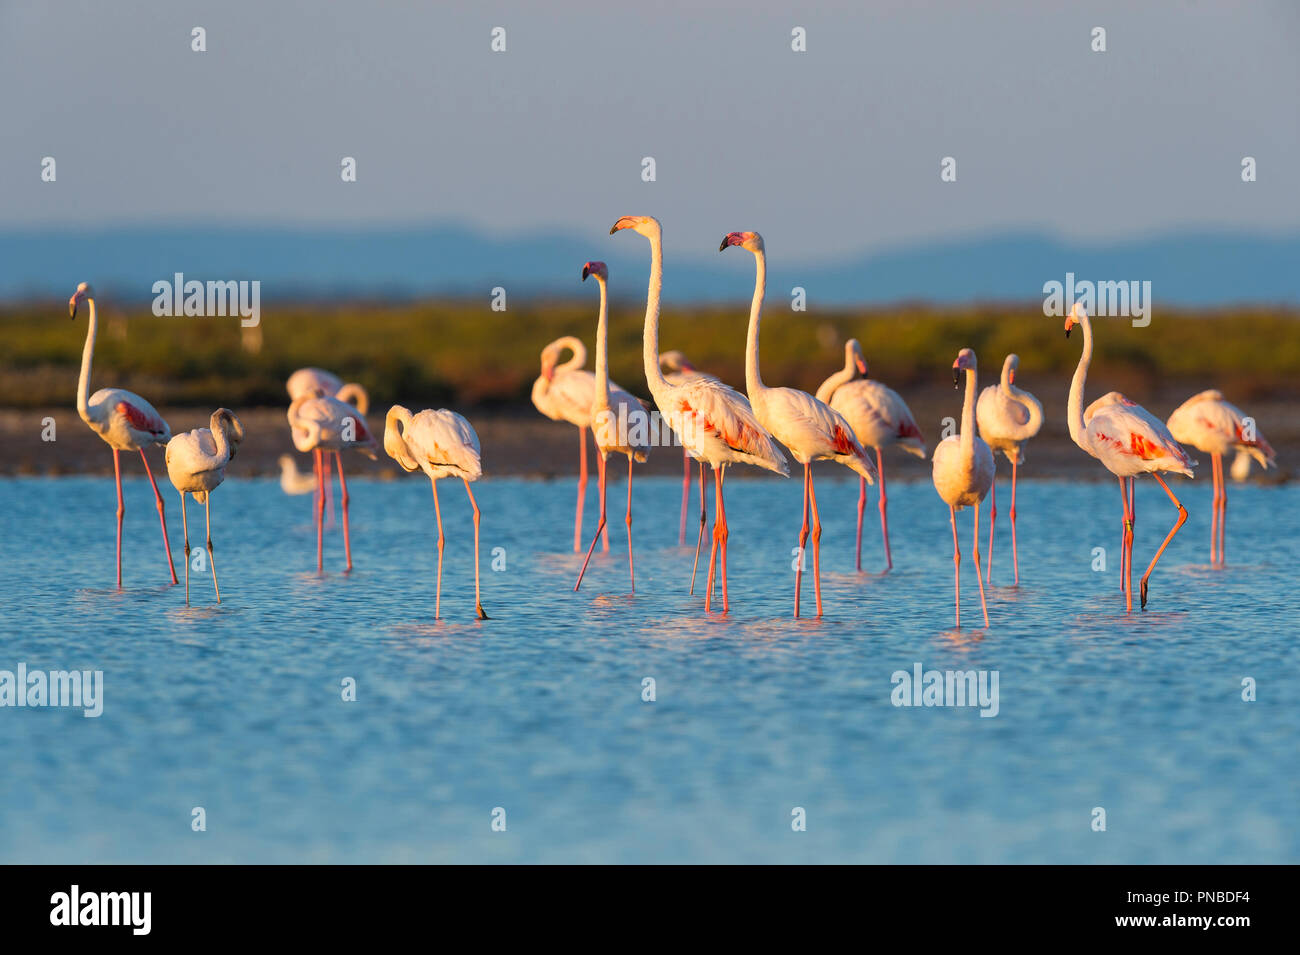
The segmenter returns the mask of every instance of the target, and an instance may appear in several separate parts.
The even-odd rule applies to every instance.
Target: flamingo
[[[795,577],[794,616],[799,617],[801,582],[805,549],[809,534],[809,511],[811,507],[816,610],[820,618],[822,611],[819,551],[821,530],[812,475],[812,462],[816,460],[834,460],[857,472],[862,480],[875,484],[875,470],[845,417],[812,395],[790,388],[765,386],[761,378],[759,368],[759,334],[766,275],[764,240],[758,232],[732,232],[724,236],[718,251],[737,245],[755,255],[756,277],[748,328],[746,351],[746,390],[755,415],[764,428],[786,447],[804,468],[803,495],[803,523],[799,538]]]
[[[283,454],[277,459],[281,469],[280,483],[283,492],[288,495],[295,496],[314,492],[318,486],[318,481],[315,475],[308,475],[298,471],[293,457],[287,454]]]
[[[732,463],[748,463],[788,477],[788,462],[770,435],[758,421],[748,401],[736,391],[707,375],[674,385],[666,379],[659,364],[658,331],[663,272],[662,229],[658,220],[649,216],[623,216],[612,225],[610,235],[629,228],[648,239],[652,252],[643,337],[643,361],[647,382],[658,409],[692,457],[709,464],[714,471],[715,497],[715,516],[705,610],[710,613],[714,588],[716,559],[720,556],[720,573],[724,613],[729,612],[729,602],[726,559],[729,534],[726,521],[723,490],[725,468]]]
[[[665,377],[671,384],[680,385],[704,374],[698,371],[680,350],[672,350],[659,354],[660,364],[665,371]],[[691,477],[691,459],[688,451],[683,447],[683,459],[684,469],[681,510],[679,529],[679,546],[684,546]],[[700,493],[701,523],[705,521],[704,464],[701,460],[699,464],[700,480]],[[699,547],[697,542],[697,561]],[[692,579],[692,593],[694,581]]]
[[[976,407],[976,417],[980,435],[995,453],[1003,453],[1012,465],[1012,495],[1009,515],[1013,542],[1013,561],[1015,584],[1019,585],[1018,566],[1018,547],[1016,527],[1016,494],[1019,463],[1024,461],[1023,444],[1039,432],[1043,419],[1042,405],[1032,394],[1017,387],[1014,382],[1019,362],[1018,355],[1008,354],[1004,361],[999,384],[982,389]],[[986,581],[991,587],[991,571],[996,513],[996,484],[995,480],[990,493],[989,537],[986,575]]]
[[[975,434],[975,410],[977,387],[977,361],[975,353],[969,348],[962,348],[953,364],[954,387],[960,387],[960,375],[963,370],[966,376],[966,387],[959,433],[945,438],[936,446],[933,455],[933,481],[938,494],[949,505],[954,549],[956,627],[960,628],[960,554],[955,512],[967,506],[974,507],[973,555],[980,592],[985,628],[989,625],[983,578],[980,571],[979,537],[979,505],[993,485],[994,465],[992,451],[987,443]]]
[[[1247,416],[1238,408],[1225,400],[1221,392],[1208,389],[1188,399],[1166,421],[1167,426],[1174,439],[1183,444],[1188,444],[1212,456],[1212,476],[1214,486],[1211,537],[1211,565],[1219,567],[1226,566],[1226,489],[1224,481],[1223,455],[1232,449],[1240,460],[1244,460],[1245,474],[1249,473],[1249,461],[1252,456],[1265,470],[1276,462],[1274,451],[1262,434],[1246,427]],[[1234,460],[1233,469],[1234,477],[1243,467]]]
[[[286,389],[291,401],[304,396],[311,397],[332,396],[356,406],[362,416],[369,413],[369,394],[363,386],[355,382],[345,383],[337,376],[327,370],[311,367],[304,367],[294,372],[286,382]],[[326,489],[325,508],[330,511],[329,526],[333,527],[333,509],[329,497],[329,487],[331,480],[329,460],[318,453],[313,458],[314,469],[318,472],[315,482],[318,486],[322,481]],[[319,515],[319,502],[313,502],[313,513]]]
[[[470,487],[482,474],[479,440],[475,431],[465,418],[447,409],[424,410],[414,415],[405,407],[395,404],[386,415],[383,449],[407,471],[422,470],[431,480],[438,530],[438,565],[435,604],[435,619],[440,618],[440,594],[445,541],[437,485],[439,478],[454,477],[462,480],[473,511],[475,562],[475,597],[477,618],[483,620],[488,619],[481,602],[479,564],[480,542],[480,511]]]
[[[631,589],[635,593],[635,581],[632,542],[632,491],[633,461],[643,462],[647,460],[650,445],[646,441],[636,442],[630,436],[627,417],[619,418],[612,408],[608,364],[607,293],[608,271],[605,262],[589,261],[583,265],[582,281],[593,275],[599,286],[599,305],[593,402],[590,412],[593,434],[600,457],[599,490],[600,496],[600,519],[573,590],[578,591],[596,543],[606,526],[606,468],[608,455],[613,452],[624,453],[628,459],[628,477],[626,522]],[[638,405],[637,410],[644,421],[644,409]]]
[[[868,368],[857,339],[849,339],[845,345],[845,368],[825,379],[814,396],[845,417],[863,448],[875,448],[876,468],[880,483],[879,511],[888,572],[893,567],[887,524],[887,499],[882,450],[895,443],[903,450],[924,459],[927,453],[924,439],[907,405],[896,392],[879,382],[868,377]],[[866,500],[866,480],[860,476],[857,514],[856,569],[861,572],[862,527]]]
[[[226,468],[235,455],[245,433],[242,425],[234,413],[225,407],[212,412],[209,428],[197,429],[172,437],[167,445],[165,459],[170,480],[181,496],[186,576],[186,604],[189,604],[190,553],[185,498],[187,491],[198,502],[204,504],[207,528],[207,553],[212,572],[217,603],[221,603],[211,540],[210,493],[224,481]]]
[[[587,431],[591,424],[591,412],[596,390],[594,375],[583,368],[587,355],[586,348],[577,337],[564,336],[548,344],[541,353],[541,371],[532,388],[532,401],[539,411],[552,420],[569,422],[580,430],[580,469],[574,533],[574,552],[581,552],[581,530],[588,470],[587,457]],[[621,413],[632,415],[645,409],[641,402],[620,386],[611,382],[611,408],[616,417]],[[566,350],[572,351],[572,357],[562,364],[558,364],[559,355]],[[603,532],[603,550],[609,551],[608,527]],[[598,470],[603,474],[604,460],[598,458]]]
[[[1065,320],[1066,337],[1077,324],[1083,327],[1083,349],[1069,392],[1068,423],[1071,437],[1080,448],[1099,461],[1119,479],[1123,504],[1123,531],[1121,557],[1121,586],[1125,594],[1127,611],[1132,609],[1131,571],[1135,499],[1134,477],[1143,473],[1151,473],[1178,509],[1178,518],[1154,556],[1140,582],[1140,605],[1145,610],[1148,594],[1148,580],[1158,560],[1187,517],[1187,511],[1170,489],[1160,472],[1167,471],[1193,477],[1193,462],[1164,424],[1140,406],[1118,392],[1110,392],[1083,409],[1083,393],[1093,348],[1091,322],[1081,303],[1076,303]]]
[[[325,396],[310,397],[304,394],[293,400],[287,414],[294,446],[301,452],[314,451],[322,466],[317,469],[318,491],[317,503],[318,573],[323,573],[323,539],[325,487],[324,455],[332,451],[337,461],[346,559],[346,572],[352,571],[348,506],[350,501],[340,451],[351,448],[375,460],[376,442],[358,408],[335,397]]]
[[[103,388],[90,395],[89,387],[97,329],[97,313],[93,290],[89,283],[81,282],[69,301],[69,316],[75,320],[78,304],[83,298],[87,301],[89,316],[78,387],[77,406],[79,415],[113,450],[117,503],[116,581],[119,591],[122,586],[121,551],[124,508],[121,479],[120,451],[139,451],[154,492],[172,585],[178,584],[165,523],[165,507],[144,451],[146,447],[166,444],[172,436],[168,424],[148,401],[125,389]]]

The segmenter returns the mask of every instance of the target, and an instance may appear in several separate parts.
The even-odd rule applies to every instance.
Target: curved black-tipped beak
[[[588,277],[590,273],[590,270],[588,266],[584,266],[582,270],[582,280],[585,281]]]
[[[617,224],[616,224],[610,228],[609,234],[611,235],[615,234],[618,230],[617,228]]]
[[[953,367],[953,377],[954,389],[959,388],[960,375],[960,371],[957,367]]]
[[[71,301],[69,304],[69,312],[70,318],[75,319],[76,313],[77,305],[75,301]]]
[[[725,236],[719,247],[720,252],[725,250],[729,245],[728,241]]]
[[[1070,335],[1072,329],[1070,328],[1066,328],[1065,331],[1065,336],[1067,339],[1071,336]]]

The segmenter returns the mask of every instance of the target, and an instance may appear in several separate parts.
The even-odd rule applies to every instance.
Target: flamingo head
[[[78,303],[84,298],[88,299],[93,298],[94,294],[92,287],[88,282],[81,282],[74,293],[69,300],[69,313],[71,318],[75,318]]]
[[[957,388],[960,384],[960,376],[962,371],[969,371],[974,372],[976,369],[976,356],[973,350],[969,348],[962,348],[953,364],[953,373],[954,387]]]
[[[691,373],[697,370],[681,351],[673,350],[662,353],[659,357],[661,367],[665,368],[670,372],[678,372]]]
[[[608,280],[608,272],[606,264],[601,261],[590,261],[584,264],[582,271],[582,280],[584,281],[590,276],[594,276],[599,282],[603,283]]]
[[[661,232],[661,226],[658,220],[651,216],[623,216],[618,219],[610,229],[611,236],[618,231],[625,229],[631,229],[648,238]]]
[[[850,339],[845,343],[846,365],[852,365],[864,377],[868,377],[868,367],[862,352],[860,344],[856,339]]]
[[[1004,374],[1009,385],[1014,385],[1016,372],[1018,368],[1019,360],[1018,355],[1013,353],[1007,355],[1004,361]]]
[[[1081,303],[1076,302],[1073,306],[1070,313],[1066,317],[1064,327],[1066,337],[1068,338],[1073,327],[1082,323],[1087,317],[1086,312]]]
[[[731,232],[724,237],[719,247],[719,251],[723,251],[730,246],[738,246],[755,253],[761,252],[765,249],[762,237],[758,232]]]
[[[238,447],[245,435],[244,428],[234,412],[226,408],[220,408],[211,414],[210,427],[213,431],[220,429],[225,435],[230,447],[230,459],[234,458]]]

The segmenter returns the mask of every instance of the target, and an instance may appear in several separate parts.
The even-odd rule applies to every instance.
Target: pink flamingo
[[[244,434],[243,426],[232,411],[221,407],[210,416],[210,427],[176,435],[166,445],[166,463],[170,480],[180,494],[182,509],[186,579],[186,604],[189,604],[190,551],[184,494],[191,493],[197,502],[204,504],[207,529],[207,553],[212,572],[217,603],[221,602],[211,539],[210,493],[224,481],[226,468],[235,455]]]
[[[124,508],[121,478],[120,451],[139,451],[154,492],[172,585],[178,584],[165,523],[165,507],[143,449],[155,445],[165,445],[171,438],[170,428],[151,404],[141,397],[125,389],[103,388],[90,395],[89,387],[97,329],[97,313],[93,290],[89,283],[81,282],[69,301],[69,314],[75,320],[78,304],[83,297],[88,302],[89,318],[78,387],[77,404],[79,415],[113,450],[117,498],[117,543],[116,547],[117,589],[122,588],[121,551]]]
[[[301,452],[315,452],[319,486],[317,498],[318,573],[323,573],[323,540],[325,488],[325,455],[332,451],[337,462],[346,560],[346,573],[352,570],[349,521],[349,497],[340,451],[350,448],[376,460],[376,442],[358,408],[335,397],[301,395],[292,402],[287,414],[294,446]]]
[[[1159,472],[1166,471],[1193,476],[1194,464],[1163,423],[1140,406],[1118,392],[1110,392],[1083,409],[1083,393],[1093,348],[1091,323],[1082,305],[1076,302],[1065,321],[1066,336],[1077,324],[1083,327],[1083,349],[1069,392],[1068,423],[1071,437],[1080,448],[1099,461],[1119,479],[1123,504],[1123,531],[1121,557],[1121,583],[1128,613],[1132,608],[1132,589],[1131,585],[1133,530],[1135,520],[1135,476],[1144,473],[1152,474],[1178,509],[1178,518],[1154,556],[1140,582],[1140,605],[1144,609],[1147,602],[1149,578],[1158,560],[1188,516],[1186,511]]]
[[[1274,451],[1265,438],[1256,430],[1248,417],[1238,408],[1225,400],[1221,392],[1208,389],[1188,399],[1167,420],[1167,426],[1174,439],[1183,444],[1188,444],[1212,456],[1213,500],[1211,539],[1211,565],[1219,567],[1226,566],[1226,489],[1224,479],[1223,455],[1231,450],[1245,461],[1244,468],[1248,475],[1250,457],[1255,458],[1265,470],[1276,462]],[[1242,467],[1234,460],[1234,476]]]
[[[759,335],[766,274],[764,241],[757,232],[731,232],[722,239],[719,251],[737,245],[751,252],[756,260],[756,277],[748,328],[746,352],[746,389],[757,420],[804,466],[803,497],[803,523],[799,538],[795,577],[794,616],[799,617],[801,582],[805,550],[809,534],[809,511],[811,507],[815,590],[817,617],[822,615],[819,550],[821,530],[812,475],[812,461],[834,460],[857,472],[863,480],[875,484],[875,469],[845,416],[811,395],[791,388],[765,386],[761,378],[759,368]]]
[[[692,457],[709,464],[714,471],[715,495],[715,517],[706,598],[706,614],[711,610],[716,568],[720,571],[724,613],[729,611],[727,572],[728,533],[723,493],[724,471],[729,464],[747,463],[788,476],[787,461],[769,434],[758,421],[748,401],[736,391],[707,375],[676,385],[666,380],[659,363],[658,332],[663,273],[662,230],[658,220],[649,216],[623,216],[615,222],[609,234],[629,228],[648,239],[651,249],[651,264],[643,338],[643,362],[649,388],[660,412]]]
[[[977,361],[975,353],[969,348],[962,348],[953,365],[954,387],[960,387],[960,375],[963,370],[966,376],[966,386],[959,433],[945,438],[937,445],[933,454],[933,481],[938,494],[949,505],[954,549],[956,627],[960,628],[960,554],[955,512],[967,506],[974,507],[973,555],[980,592],[985,627],[989,627],[989,621],[978,547],[979,537],[979,506],[993,484],[994,462],[990,446],[975,434],[975,409],[977,386]]]
[[[541,373],[534,383],[531,396],[533,403],[542,414],[555,421],[566,421],[579,429],[580,441],[580,469],[574,531],[574,552],[581,552],[582,519],[588,475],[587,452],[587,431],[591,426],[591,410],[596,390],[594,374],[582,368],[588,355],[580,339],[572,336],[564,336],[548,344],[541,353]],[[611,382],[611,407],[616,417],[621,413],[630,416],[644,410],[641,402],[620,386]],[[572,357],[562,364],[557,364],[560,354],[566,350],[572,351]],[[603,549],[609,551],[608,527],[603,530]],[[598,457],[598,471],[603,473],[604,461]]]
[[[905,402],[895,391],[868,376],[868,368],[857,339],[849,339],[845,345],[845,368],[825,379],[814,396],[843,415],[864,448],[874,448],[876,456],[876,468],[880,484],[879,510],[888,572],[892,566],[887,520],[887,499],[882,450],[892,444],[924,460],[926,448],[922,434]],[[861,572],[862,527],[866,500],[867,479],[860,477],[857,513],[856,569]]]
[[[305,367],[293,372],[285,384],[291,402],[302,396],[310,397],[332,396],[356,406],[362,415],[369,414],[369,396],[367,390],[357,382],[345,383],[337,376],[325,370],[312,367]],[[315,485],[319,486],[323,482],[326,489],[325,509],[329,511],[328,526],[333,527],[333,510],[328,487],[331,482],[329,459],[316,456],[313,466],[318,470],[323,468],[323,475],[315,475]],[[319,517],[320,503],[313,500],[313,514]]]
[[[680,350],[673,350],[662,353],[659,357],[661,368],[665,370],[665,377],[670,384],[678,385],[684,384],[699,377],[712,377],[698,371]],[[684,469],[681,510],[679,528],[679,546],[684,546],[691,478],[691,458],[689,452],[683,447],[683,459]],[[699,462],[701,523],[706,520],[704,486],[704,462]],[[697,562],[699,548],[697,540]]]
[[[440,595],[445,541],[437,485],[439,478],[454,477],[462,480],[472,508],[474,529],[476,613],[479,620],[488,619],[481,602],[480,585],[480,511],[470,487],[482,474],[479,439],[467,419],[449,410],[424,410],[414,415],[404,406],[394,405],[385,418],[384,451],[407,471],[423,470],[431,481],[438,531],[438,565],[435,604],[435,619],[440,618]]]
[[[1013,542],[1013,561],[1015,584],[1019,584],[1016,500],[1018,465],[1024,461],[1023,445],[1040,431],[1043,419],[1042,406],[1033,395],[1014,385],[1019,359],[1017,355],[1010,354],[1005,357],[999,385],[984,388],[977,400],[976,417],[980,434],[995,453],[1003,453],[1012,465],[1012,495],[1009,515]],[[996,514],[996,480],[990,495],[989,535],[986,580],[991,587],[991,572]]]
[[[624,453],[628,459],[628,468],[626,522],[631,589],[635,593],[635,580],[632,541],[632,493],[633,461],[644,462],[648,459],[649,445],[647,441],[633,441],[628,416],[620,419],[613,409],[608,367],[607,291],[608,271],[604,262],[590,261],[583,266],[582,281],[593,275],[599,286],[600,300],[598,318],[594,395],[590,415],[595,442],[600,456],[599,490],[600,500],[599,523],[574,587],[575,593],[579,588],[597,541],[606,527],[606,463],[611,452]],[[636,413],[645,421],[645,409],[638,405]]]

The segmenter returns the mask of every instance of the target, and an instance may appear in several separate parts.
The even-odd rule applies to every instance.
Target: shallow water
[[[326,538],[327,576],[317,578],[309,498],[285,498],[275,481],[231,479],[213,495],[214,541],[224,603],[213,605],[210,575],[194,574],[192,610],[166,580],[156,513],[144,478],[127,481],[123,593],[113,591],[114,489],[105,478],[0,480],[3,641],[0,669],[102,669],[106,686],[103,716],[86,720],[77,709],[0,708],[0,742],[7,757],[0,801],[3,862],[463,861],[1300,862],[1297,822],[1300,661],[1291,612],[1299,490],[1293,488],[1231,487],[1228,570],[1208,569],[1209,482],[1173,482],[1192,514],[1153,576],[1149,611],[1124,616],[1118,585],[1119,493],[1113,483],[1023,482],[1018,500],[1022,585],[989,591],[990,629],[952,629],[952,562],[947,510],[928,483],[889,485],[895,571],[886,578],[852,572],[855,485],[824,470],[817,492],[823,516],[824,619],[791,620],[792,552],[800,521],[798,480],[729,478],[731,616],[704,618],[702,600],[686,594],[691,554],[676,547],[681,482],[648,478],[635,484],[637,595],[628,596],[621,484],[611,485],[611,553],[594,557],[581,593],[573,594],[572,482],[482,481],[484,606],[493,619],[474,621],[469,510],[461,486],[440,484],[448,534],[442,623],[433,622],[436,529],[427,481],[350,482],[355,573],[343,577],[340,530]],[[975,708],[892,706],[892,673],[924,668],[998,670],[999,713],[983,719]],[[1161,489],[1139,481],[1135,561],[1139,575],[1176,515]],[[965,626],[980,623],[967,510],[961,516]],[[863,557],[873,570],[882,564],[874,491],[868,509]],[[1010,583],[1010,536],[1002,514],[993,582]],[[165,490],[178,573],[182,538],[177,497]],[[1258,682],[1258,701],[1242,702],[1242,678]],[[207,831],[190,830],[194,806],[206,809]],[[343,678],[356,679],[357,702],[341,701]],[[792,808],[806,810],[807,831],[791,831]],[[1107,831],[1092,831],[1093,807],[1105,807]],[[1109,570],[1093,571],[1094,547],[1106,548]],[[656,680],[656,701],[642,702],[642,678]],[[506,832],[491,830],[493,808],[505,808]],[[191,530],[198,539],[202,510],[190,503]],[[493,549],[504,548],[505,570],[492,570]]]

